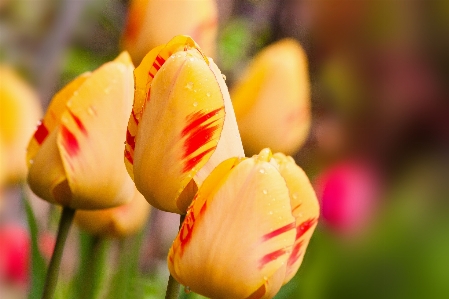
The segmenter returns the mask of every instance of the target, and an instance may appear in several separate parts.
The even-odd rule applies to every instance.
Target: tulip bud
[[[0,228],[0,280],[3,278],[10,281],[21,284],[25,284],[28,279],[28,269],[30,254],[30,237],[27,230],[17,225],[8,225]]]
[[[211,0],[204,0],[190,1],[186,0],[174,1],[148,0],[133,0],[130,5],[127,22],[122,41],[123,48],[129,52],[136,64],[140,63],[143,57],[152,49],[177,35],[191,35],[201,46],[206,55],[214,57],[217,31],[217,10],[215,1]]]
[[[27,169],[24,157],[24,152],[38,120],[42,114],[42,110],[37,96],[33,90],[11,69],[5,66],[0,66],[0,76],[1,80],[0,89],[0,142],[4,148],[0,158],[0,167],[3,169],[6,180],[13,183],[26,177]]]
[[[244,157],[243,150],[230,98],[221,73],[211,59],[204,56],[197,44],[189,36],[177,36],[167,44],[157,47],[147,54],[135,71],[135,92],[133,109],[129,120],[125,151],[125,164],[138,189],[151,205],[161,210],[184,214],[198,188],[210,172],[222,161],[230,157]]]
[[[340,234],[349,236],[357,233],[365,228],[370,218],[376,205],[375,201],[379,191],[379,182],[375,171],[370,167],[363,163],[352,161],[346,161],[338,164],[326,170],[318,176],[315,182],[318,197],[321,203],[322,216],[325,222],[331,229]]]
[[[319,209],[316,197],[308,179],[292,158],[279,154],[272,155],[268,149],[264,149],[259,155],[244,159],[232,158],[221,163],[203,183],[189,208],[179,233],[169,252],[168,261],[169,269],[174,278],[195,292],[211,298],[271,298],[279,291],[280,287],[291,279],[298,269],[318,219]]]
[[[126,128],[127,118],[132,108],[133,81],[132,76],[133,66],[128,53],[123,53],[115,60],[105,64],[92,73],[83,74],[64,87],[53,99],[44,118],[38,127],[28,146],[27,158],[29,170],[28,181],[33,192],[47,201],[76,209],[96,209],[114,207],[128,202],[134,193],[134,186],[126,171],[122,161],[122,149]]]
[[[304,51],[294,39],[284,39],[270,46],[265,49],[255,57],[242,77],[231,90],[231,97],[233,101],[235,112],[245,151],[250,155],[258,152],[265,147],[269,147],[276,151],[292,154],[298,150],[305,141],[308,135],[311,121],[310,84],[308,72],[307,59]]]
[[[92,211],[78,210],[75,216],[75,221],[80,228],[94,235],[99,235],[115,237],[124,237],[135,233],[143,226],[147,219],[150,211],[150,206],[141,194],[136,189],[133,199],[129,202],[123,205],[117,207],[106,209]]]

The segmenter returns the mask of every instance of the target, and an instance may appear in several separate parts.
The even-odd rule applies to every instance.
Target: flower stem
[[[54,250],[49,266],[46,277],[46,280],[42,297],[42,299],[49,299],[53,298],[57,283],[59,270],[63,252],[65,242],[67,238],[69,230],[71,226],[76,210],[68,207],[64,207],[62,211],[61,219],[60,219],[57,238]]]
[[[179,295],[180,284],[176,281],[172,275],[170,274],[167,287],[165,299],[177,299]],[[185,218],[185,215],[181,215],[180,220],[180,224],[179,228],[181,228]]]

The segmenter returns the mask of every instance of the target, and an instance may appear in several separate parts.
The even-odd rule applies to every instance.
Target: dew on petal
[[[193,89],[194,83],[192,82],[188,82],[185,87],[186,89],[191,90]]]
[[[265,168],[264,170],[263,168],[258,171],[263,174],[265,173]]]
[[[262,194],[266,194],[264,195],[268,194],[268,192],[265,188],[262,192],[264,193]]]

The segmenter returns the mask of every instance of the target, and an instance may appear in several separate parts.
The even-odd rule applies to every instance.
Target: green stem
[[[71,226],[76,210],[68,207],[64,207],[62,213],[59,225],[58,233],[56,242],[54,250],[49,266],[47,273],[42,299],[49,299],[53,298],[57,283],[59,270],[63,252],[65,242],[67,238],[69,230]]]
[[[177,282],[171,274],[170,274],[167,286],[166,294],[165,299],[177,299],[179,295],[180,286],[179,282]],[[181,215],[180,220],[180,224],[179,229],[181,228],[185,218],[185,215]]]

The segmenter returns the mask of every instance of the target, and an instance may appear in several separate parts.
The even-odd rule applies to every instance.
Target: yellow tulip
[[[133,85],[133,65],[126,51],[113,61],[105,64],[92,73],[85,73],[71,82],[55,95],[44,118],[38,127],[28,146],[27,159],[29,169],[28,182],[34,193],[45,200],[75,209],[96,209],[114,207],[128,202],[134,193],[134,186],[122,161],[124,136],[126,132],[127,119],[132,107]]]
[[[276,151],[292,154],[298,150],[305,141],[309,132],[311,120],[310,85],[306,55],[300,45],[293,39],[284,39],[268,47],[256,56],[242,77],[231,90],[231,95],[245,151],[250,154],[255,154],[265,147],[269,147]]]
[[[215,1],[211,0],[198,0],[194,1],[184,0],[171,1],[155,0],[133,0],[130,5],[127,22],[122,41],[122,45],[130,54],[137,65],[150,50],[177,35],[185,34],[190,35],[200,44],[205,54],[214,57],[217,31],[217,10]]]
[[[243,150],[232,106],[227,88],[221,73],[212,60],[203,54],[196,43],[189,36],[177,36],[167,44],[157,47],[147,54],[135,71],[135,90],[133,110],[129,120],[125,151],[125,164],[138,189],[151,205],[161,210],[184,214],[198,188],[210,172],[222,161],[230,157],[244,157]]]
[[[203,183],[189,208],[179,233],[169,252],[168,264],[171,275],[178,281],[187,286],[193,291],[211,298],[271,298],[279,291],[280,287],[292,278],[301,264],[306,248],[316,225],[319,214],[319,208],[316,196],[308,179],[304,173],[294,162],[292,158],[279,154],[272,155],[270,150],[264,149],[260,154],[249,158],[231,158],[220,164]]]
[[[3,153],[5,157],[3,164],[5,179],[10,182],[15,182],[26,178],[27,168],[24,157],[27,144],[34,131],[35,126],[42,114],[42,110],[37,96],[33,90],[11,69],[5,66],[0,66],[0,138],[3,145]]]
[[[140,193],[136,190],[131,201],[123,205],[113,208],[90,211],[86,210],[78,210],[75,216],[75,221],[80,228],[94,235],[98,235],[116,237],[124,237],[136,233],[145,223],[148,217],[151,207]]]

